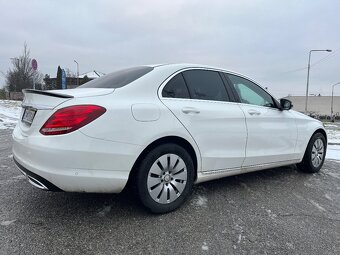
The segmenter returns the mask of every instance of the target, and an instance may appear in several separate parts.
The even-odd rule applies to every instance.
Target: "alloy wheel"
[[[324,154],[324,146],[323,141],[319,138],[317,139],[316,139],[313,145],[312,149],[312,153],[311,157],[312,163],[315,168],[319,167],[323,160]]]
[[[175,154],[165,154],[160,157],[154,162],[149,171],[147,179],[147,186],[149,194],[155,202],[162,204],[167,204],[172,202],[176,200],[182,193],[186,186],[188,176],[187,171],[187,167],[185,163],[181,157]]]

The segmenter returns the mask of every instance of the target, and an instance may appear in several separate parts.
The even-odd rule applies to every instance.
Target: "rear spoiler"
[[[70,95],[59,93],[46,91],[31,89],[23,89],[22,92],[25,93],[39,94],[49,96],[61,98],[73,98],[75,97]]]

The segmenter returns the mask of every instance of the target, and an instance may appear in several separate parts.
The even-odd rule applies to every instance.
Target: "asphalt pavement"
[[[193,194],[186,204],[176,211],[162,215],[154,215],[145,210],[138,201],[127,191],[121,194],[98,194],[56,193],[42,191],[30,185],[13,164],[11,150],[11,130],[0,130],[0,255],[13,254],[189,254],[340,254],[340,162],[327,159],[321,172],[316,174],[306,174],[299,171],[293,166],[273,169],[231,177],[205,183],[195,186]]]

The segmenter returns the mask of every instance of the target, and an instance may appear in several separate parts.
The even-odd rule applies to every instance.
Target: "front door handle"
[[[251,110],[248,110],[248,113],[251,115],[258,115],[262,114],[258,111],[253,109],[249,109]]]
[[[197,109],[192,107],[184,107],[183,109],[182,107],[182,112],[186,114],[195,113],[193,114],[198,114],[201,112]]]

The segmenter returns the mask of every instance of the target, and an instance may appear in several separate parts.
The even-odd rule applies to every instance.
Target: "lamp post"
[[[311,53],[315,51],[321,51],[332,52],[332,50],[330,49],[321,50],[317,49],[318,50],[310,50],[309,53],[308,65],[307,80],[306,94],[305,105],[305,114],[307,114],[308,98],[309,83],[310,67]]]
[[[331,105],[331,121],[334,122],[333,115],[333,102],[334,92],[334,88],[335,86],[340,84],[340,82],[337,83],[332,85],[332,90]]]
[[[74,61],[77,65],[77,86],[79,86],[79,64],[75,59]]]

